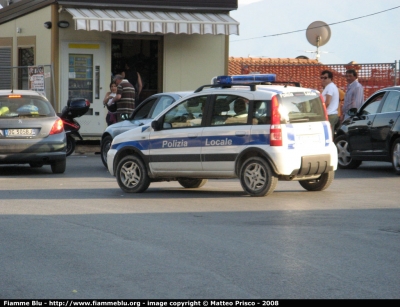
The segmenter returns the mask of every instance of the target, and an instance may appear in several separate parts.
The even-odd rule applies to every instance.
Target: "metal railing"
[[[355,69],[358,73],[359,82],[364,86],[364,98],[366,99],[376,91],[383,88],[399,84],[400,75],[399,74],[399,64],[396,60],[394,63],[390,63],[348,64],[264,64],[253,64],[241,63],[241,74],[252,73],[271,73],[276,74],[277,80],[294,81],[300,82],[303,87],[313,88],[322,91],[322,86],[320,78],[320,73],[325,69],[332,71],[334,76],[333,81],[341,90],[346,91],[347,85],[345,77],[345,73],[347,69]]]

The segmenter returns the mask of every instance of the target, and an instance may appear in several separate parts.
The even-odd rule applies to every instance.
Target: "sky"
[[[229,56],[238,57],[296,58],[298,56],[304,56],[315,60],[317,47],[310,44],[306,36],[306,30],[310,24],[316,21],[321,21],[329,25],[331,35],[329,41],[319,48],[320,54],[319,62],[326,64],[344,64],[353,61],[360,63],[393,63],[400,60],[400,0],[364,0],[360,1],[344,0],[278,0],[238,0],[238,10],[229,12],[231,17],[240,22],[239,31],[240,35],[230,35]],[[281,33],[295,32],[288,34]]]

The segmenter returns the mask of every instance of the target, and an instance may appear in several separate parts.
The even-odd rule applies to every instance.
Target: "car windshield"
[[[44,98],[39,96],[19,95],[9,95],[7,96],[0,96],[0,118],[21,117],[32,117],[55,116],[54,111],[48,101]]]

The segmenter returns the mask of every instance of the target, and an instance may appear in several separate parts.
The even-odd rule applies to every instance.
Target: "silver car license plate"
[[[7,129],[9,130],[5,130],[5,133],[6,137],[19,136],[30,136],[34,135],[33,130],[34,129]]]

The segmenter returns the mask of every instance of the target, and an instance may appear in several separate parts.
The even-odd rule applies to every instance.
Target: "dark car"
[[[107,153],[110,148],[111,143],[114,137],[124,132],[151,122],[154,117],[156,116],[167,107],[177,100],[188,95],[193,92],[185,92],[174,92],[158,93],[151,96],[141,102],[131,115],[130,118],[121,122],[108,126],[102,135],[101,142],[101,158],[105,167],[107,167]]]
[[[394,86],[377,91],[370,97],[366,101],[359,110],[354,108],[348,111],[349,118],[345,120],[337,131],[335,141],[338,152],[338,167],[344,169],[352,169],[356,168],[364,161],[382,161],[391,162],[396,173],[400,176],[400,86]]]
[[[0,90],[0,164],[28,164],[32,167],[40,167],[44,165],[50,165],[53,173],[64,173],[66,166],[66,135],[64,129],[62,120],[57,116],[53,108],[49,102],[45,97],[34,91],[26,90]]]

